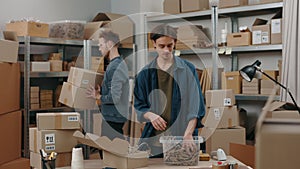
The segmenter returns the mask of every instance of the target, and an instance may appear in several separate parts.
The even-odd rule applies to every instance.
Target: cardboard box
[[[272,17],[271,22],[271,44],[282,44],[282,27],[283,29],[282,24],[283,26],[282,19],[282,11],[279,12]]]
[[[28,36],[45,37],[49,37],[49,25],[45,23],[30,22],[20,21],[21,22],[7,23],[6,26],[6,30],[9,31],[13,31],[17,32],[17,36]]]
[[[90,70],[75,67],[71,67],[67,81],[73,85],[77,87],[84,88],[88,88],[91,86],[97,87],[97,86],[102,84],[102,82],[104,75]]]
[[[17,63],[0,63],[0,79],[2,79],[2,81],[0,84],[0,111],[0,115],[4,113],[15,111],[20,109],[20,78],[21,80],[20,73],[20,65]]]
[[[238,71],[233,71],[235,72],[222,72],[222,89],[233,89],[234,94],[240,94],[241,92],[242,81],[242,77],[240,75]]]
[[[18,55],[19,43],[17,39],[16,34],[15,32],[4,31],[3,33],[4,37],[4,40],[0,40],[0,62],[5,62],[16,63],[18,60]]]
[[[226,154],[230,154],[230,143],[246,144],[246,139],[245,128],[241,127],[234,127],[236,128],[224,129],[216,129],[212,136],[206,140],[206,152],[209,153],[218,149],[218,148],[222,148]]]
[[[37,126],[38,130],[44,130],[71,129],[80,129],[81,125],[80,124],[80,114],[76,112],[60,112],[62,113],[56,112],[58,113],[37,113],[36,116]]]
[[[275,80],[277,80],[277,76],[279,75],[279,71],[277,70],[264,70],[264,74],[265,73]],[[263,75],[262,74],[262,79],[265,80],[270,80],[267,76]]]
[[[69,152],[65,153],[58,153],[58,154],[55,161],[55,166],[58,167],[62,167],[71,166],[72,154],[72,152]],[[42,166],[41,156],[40,153],[30,152],[30,166],[37,169],[43,169]]]
[[[237,6],[241,6],[248,5],[248,0],[220,0],[219,3],[218,7],[221,8],[233,7]]]
[[[181,0],[164,0],[163,7],[163,9],[164,13],[169,14],[177,14],[181,12]]]
[[[50,71],[62,72],[60,71],[62,71],[63,61],[61,60],[49,60],[50,66]]]
[[[259,4],[272,3],[279,2],[283,2],[283,0],[251,0],[254,1],[250,4]]]
[[[96,108],[96,100],[92,98],[86,97],[87,95],[86,93],[87,89],[78,87],[67,82],[64,82],[63,85],[59,98],[59,102],[64,104],[70,107],[82,109],[92,109]]]
[[[30,109],[31,109],[35,110],[40,108],[40,104],[38,103],[31,103],[30,105]]]
[[[101,113],[96,113],[94,114],[93,115],[93,134],[100,136],[101,136],[102,122],[102,120],[103,118]]]
[[[50,153],[54,151],[58,153],[68,152],[72,152],[72,148],[76,146],[77,145],[77,141],[73,136],[73,134],[75,130],[39,130],[36,128],[30,128],[29,131],[29,147],[30,151],[37,153],[38,153],[40,149],[44,149],[46,153]]]
[[[254,22],[252,26],[252,45],[258,45],[269,44],[271,43],[270,24],[267,24],[268,21],[267,20],[259,19],[257,18]]]
[[[131,44],[133,43],[134,31],[134,26],[133,22],[128,16],[114,13],[98,13],[93,19],[91,24],[90,22],[86,24],[84,38],[87,39],[98,39],[99,28],[101,27],[108,28],[112,29],[112,31],[118,34],[120,39],[120,43],[123,45],[124,44]]]
[[[126,142],[128,141],[117,138],[111,141],[106,136],[102,136],[102,137],[88,133],[84,136],[80,131],[76,131],[73,136],[80,142],[87,145],[103,150],[103,161],[104,165],[108,167],[119,168],[125,168],[123,169],[131,168],[135,168],[144,167],[148,165],[148,153],[144,151],[138,151],[133,153],[129,153],[129,142]]]
[[[271,169],[294,168],[300,168],[299,160],[300,144],[299,142],[300,138],[300,129],[299,131],[300,123],[300,119],[269,119],[267,118],[262,121],[258,121],[257,125],[256,140],[256,144],[255,163],[256,169],[273,168]],[[284,158],[288,158],[285,161]]]
[[[250,145],[246,145],[234,143],[230,143],[230,155],[237,159],[241,162],[253,168],[255,168],[255,146]]]
[[[249,82],[243,79],[242,82],[242,93],[245,94],[259,94],[260,90],[260,81],[262,80],[258,79],[253,79],[251,80],[253,81]]]
[[[50,72],[50,62],[31,62],[31,71],[34,72]]]
[[[285,107],[291,107],[291,103],[275,101],[272,103],[271,103],[269,111],[267,115],[268,118],[277,118],[294,119],[298,119],[300,118],[299,113],[297,110],[286,110]]]
[[[235,33],[227,34],[227,46],[231,47],[236,46],[247,46],[251,45],[251,41],[252,35],[251,37],[251,32],[238,32],[240,33]]]
[[[84,36],[84,29],[86,22],[87,21],[83,21],[65,20],[61,20],[63,21],[59,21],[51,22],[49,26],[49,37],[54,38],[71,39],[82,40]]]
[[[11,161],[2,165],[0,165],[0,169],[30,169],[30,163],[29,159],[25,158],[18,158],[18,159]]]
[[[205,127],[214,128],[231,128],[237,126],[239,126],[239,113],[236,106],[232,106],[230,107],[212,107],[207,109],[206,114],[203,120],[201,120],[205,122]]]
[[[235,97],[232,89],[228,89],[224,90],[207,90],[205,93],[206,106],[209,107],[218,107],[231,106],[235,105]]]
[[[17,159],[21,157],[21,153],[22,135],[22,112],[20,111],[14,111],[16,112],[12,112],[0,115],[0,134],[2,135],[1,139],[0,150],[0,165]]]
[[[188,12],[197,11],[208,10],[209,8],[209,0],[181,0],[181,12]]]

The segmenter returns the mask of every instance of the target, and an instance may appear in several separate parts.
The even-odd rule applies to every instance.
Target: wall
[[[53,21],[70,20],[81,20],[88,21],[92,19],[98,12],[111,12],[111,2],[106,0],[90,0],[86,1],[82,0],[1,0],[0,13],[0,29],[4,29],[4,24],[10,20],[15,20],[24,18],[33,17],[36,19],[47,22]]]

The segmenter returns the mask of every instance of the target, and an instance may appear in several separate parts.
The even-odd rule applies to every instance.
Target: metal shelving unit
[[[274,3],[253,5],[235,7],[225,8],[218,9],[217,13],[219,18],[230,17],[232,22],[232,28],[233,32],[238,32],[238,18],[243,17],[256,16],[258,15],[273,14],[277,12],[283,8],[283,2]],[[172,15],[167,15],[167,14],[151,16],[146,17],[145,22],[145,28],[147,25],[147,23],[175,23],[179,21],[185,20],[190,21],[195,21],[208,19],[212,19],[212,10],[206,10],[204,11],[199,11],[193,12],[183,13]],[[238,70],[238,58],[237,53],[256,52],[263,52],[282,51],[282,44],[275,45],[269,44],[271,45],[248,46],[234,47],[224,47],[227,48],[231,48],[231,55],[227,55],[232,57],[232,71]],[[213,53],[211,49],[195,49],[191,50],[182,50],[180,54],[202,54]],[[259,96],[237,95],[236,98],[238,100],[266,100],[268,96],[257,95]],[[148,52],[148,56],[156,56],[152,52]]]
[[[22,37],[18,37],[18,42],[24,46],[24,71],[22,75],[24,82],[24,110],[23,108],[24,118],[23,117],[24,123],[23,130],[24,136],[23,140],[24,142],[24,151],[23,153],[25,157],[29,157],[29,135],[30,113],[33,112],[38,110],[36,110],[31,110],[30,107],[30,84],[31,78],[56,78],[67,77],[68,75],[68,71],[60,72],[30,72],[30,65],[31,45],[53,45],[61,47],[61,52],[65,53],[64,52],[65,46],[76,46],[80,47],[85,45],[83,40],[67,40],[56,38],[45,38],[35,37],[26,36]],[[37,109],[42,111],[45,109]]]
[[[235,97],[236,100],[252,101],[267,101],[269,97],[269,95],[248,95],[240,94],[236,94]],[[275,96],[274,99],[275,100],[279,100],[280,97],[279,96]]]

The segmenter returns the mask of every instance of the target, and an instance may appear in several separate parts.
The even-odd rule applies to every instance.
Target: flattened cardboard
[[[78,141],[89,146],[104,150],[103,153],[103,160],[104,164],[110,167],[121,168],[125,169],[128,168],[132,168],[143,167],[148,165],[148,153],[143,151],[139,151],[134,153],[130,153],[129,148],[129,143],[125,140],[121,140],[123,139],[116,138],[112,141],[110,140],[105,136],[99,136],[89,133],[85,135],[83,135],[80,131],[76,131],[73,135]]]

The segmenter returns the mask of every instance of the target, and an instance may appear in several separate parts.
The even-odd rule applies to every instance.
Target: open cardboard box
[[[105,136],[100,136],[89,133],[86,133],[86,135],[79,131],[75,131],[73,135],[80,143],[103,150],[103,162],[105,166],[110,167],[126,169],[136,168],[140,167],[144,167],[148,165],[148,152],[144,151],[138,151],[131,153],[130,152],[130,147],[129,143],[125,140],[124,140],[117,138],[111,141],[110,139]]]
[[[18,41],[16,32],[9,31],[5,31],[3,32],[4,38],[3,40],[0,40],[0,62],[5,62],[16,63],[18,60],[18,53],[19,43]]]

